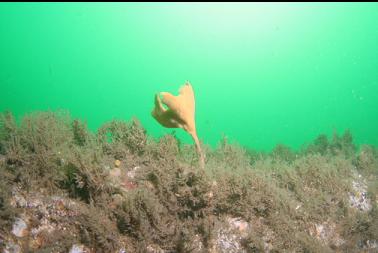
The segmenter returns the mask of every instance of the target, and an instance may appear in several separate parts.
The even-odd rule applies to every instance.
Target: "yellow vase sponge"
[[[199,156],[199,159],[201,168],[204,168],[204,157],[200,145],[196,131],[195,122],[195,99],[193,90],[192,86],[188,81],[179,89],[179,95],[175,96],[170,93],[166,92],[161,92],[155,95],[155,106],[151,114],[162,126],[169,128],[182,128],[191,135],[195,143],[197,152]],[[167,108],[164,107],[165,104]]]

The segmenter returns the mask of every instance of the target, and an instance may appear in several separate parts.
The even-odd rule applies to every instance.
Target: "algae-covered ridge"
[[[378,155],[375,147],[366,145],[357,148],[349,131],[341,134],[335,133],[332,138],[322,135],[296,153],[283,144],[279,144],[270,152],[263,153],[232,144],[224,137],[214,149],[202,144],[202,151],[206,154],[205,169],[200,171],[196,149],[191,145],[182,145],[175,136],[169,134],[157,139],[150,137],[137,119],[129,121],[114,120],[101,126],[96,133],[89,131],[85,123],[78,119],[72,119],[67,112],[35,112],[28,114],[17,124],[12,113],[5,112],[0,115],[0,252],[371,252],[378,249],[378,180]]]

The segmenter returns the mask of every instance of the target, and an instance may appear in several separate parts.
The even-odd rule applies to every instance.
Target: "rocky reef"
[[[372,252],[378,250],[378,157],[376,149],[371,146],[354,147],[352,135],[348,131],[341,136],[335,134],[330,141],[324,134],[312,142],[296,153],[281,143],[271,153],[262,153],[231,144],[224,138],[215,149],[202,144],[206,159],[204,170],[200,170],[195,146],[179,144],[175,136],[166,135],[158,139],[150,138],[136,118],[128,122],[114,120],[105,124],[94,133],[88,130],[85,123],[71,119],[66,112],[36,112],[25,116],[18,124],[11,113],[0,114],[0,251],[9,253],[24,252],[68,252],[73,253],[96,252],[247,252]]]

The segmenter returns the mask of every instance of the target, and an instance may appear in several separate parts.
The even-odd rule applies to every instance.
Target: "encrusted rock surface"
[[[371,201],[367,196],[367,185],[366,180],[362,178],[363,177],[359,174],[355,174],[355,178],[352,182],[352,185],[353,191],[349,193],[349,201],[351,206],[359,210],[364,212],[369,211],[372,207]]]

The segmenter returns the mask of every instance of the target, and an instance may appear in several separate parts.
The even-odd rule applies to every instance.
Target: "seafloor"
[[[323,134],[297,152],[280,143],[269,153],[256,152],[228,142],[225,137],[215,149],[203,146],[206,157],[205,171],[200,169],[194,147],[190,145],[182,145],[175,136],[167,135],[157,140],[150,137],[136,119],[129,122],[115,120],[105,124],[95,133],[88,131],[85,123],[71,119],[67,113],[57,112],[37,112],[27,115],[17,124],[12,114],[4,111],[0,118],[0,252],[177,252],[378,252],[378,154],[375,148],[367,145],[356,147],[349,130],[339,136],[336,132],[331,139]]]

